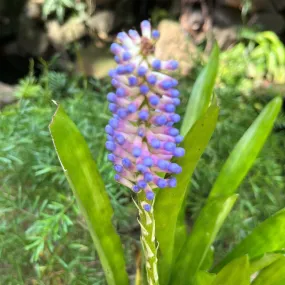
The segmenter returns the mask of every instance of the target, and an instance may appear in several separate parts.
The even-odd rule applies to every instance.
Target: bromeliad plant
[[[181,119],[174,111],[179,102],[179,91],[175,88],[178,82],[169,75],[178,67],[177,61],[161,61],[154,57],[155,44],[159,36],[158,31],[152,31],[149,21],[142,21],[142,36],[133,30],[118,34],[117,43],[112,44],[111,49],[119,66],[109,72],[117,92],[108,94],[109,108],[113,115],[106,127],[107,137],[106,148],[110,151],[108,158],[114,165],[116,180],[131,189],[138,212],[141,229],[141,241],[148,284],[217,285],[244,285],[251,284],[258,285],[285,284],[285,257],[282,251],[285,245],[285,210],[282,210],[261,224],[220,262],[216,264],[213,259],[213,243],[223,223],[237,199],[236,190],[254,162],[271,130],[281,107],[281,98],[276,98],[269,103],[249,128],[234,148],[214,184],[207,201],[190,231],[185,222],[185,202],[189,194],[189,186],[192,174],[215,129],[219,110],[213,90],[219,62],[219,48],[215,46],[207,64],[197,79],[187,106],[180,132],[173,125]],[[62,108],[59,105],[50,125],[51,134],[61,164],[86,220],[103,267],[108,284],[130,284],[126,271],[122,244],[112,224],[113,212],[100,174],[84,139]],[[136,284],[144,283],[137,277]]]

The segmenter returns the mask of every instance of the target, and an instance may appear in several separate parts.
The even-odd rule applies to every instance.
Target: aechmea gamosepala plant
[[[109,110],[114,114],[106,127],[107,137],[106,148],[112,153],[107,156],[113,164],[116,172],[115,179],[135,192],[144,191],[146,200],[140,205],[147,211],[151,211],[151,202],[155,197],[154,188],[176,187],[176,179],[171,175],[180,173],[182,169],[178,164],[171,162],[172,157],[184,156],[184,149],[178,146],[183,139],[178,130],[172,126],[180,120],[180,116],[175,113],[176,107],[180,104],[179,91],[175,88],[179,82],[168,75],[172,71],[177,69],[178,64],[175,60],[162,61],[154,57],[155,44],[159,37],[159,32],[151,29],[150,21],[141,22],[142,37],[137,31],[122,32],[117,35],[117,42],[111,45],[111,51],[115,56],[115,60],[118,64],[116,69],[111,70],[109,74],[112,79],[111,83],[116,88],[116,92],[108,93]],[[168,173],[167,178],[163,178],[162,173]]]

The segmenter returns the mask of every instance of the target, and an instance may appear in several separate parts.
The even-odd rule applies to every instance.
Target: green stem
[[[157,249],[155,237],[155,221],[153,213],[153,203],[151,203],[151,207],[152,207],[150,212],[145,211],[142,206],[144,202],[150,203],[145,199],[145,195],[142,190],[138,195],[138,201],[139,217],[139,221],[141,228],[141,243],[143,248],[145,260],[146,268],[148,283],[150,285],[159,285],[158,277],[157,264]]]

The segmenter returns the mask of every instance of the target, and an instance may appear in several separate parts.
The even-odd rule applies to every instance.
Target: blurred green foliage
[[[32,73],[26,78],[20,81],[16,94],[19,100],[15,105],[7,107],[0,112],[0,177],[1,181],[0,202],[0,266],[1,284],[105,284],[101,267],[85,223],[79,212],[55,154],[47,126],[55,109],[52,99],[60,102],[86,139],[102,175],[115,212],[114,220],[125,245],[129,275],[134,276],[134,267],[133,263],[138,241],[138,231],[135,208],[132,204],[129,191],[114,182],[112,166],[107,161],[104,148],[104,127],[109,117],[107,110],[106,94],[111,89],[108,81],[100,81],[53,71],[46,67],[40,78],[35,78]],[[232,148],[268,101],[268,96],[259,96],[255,81],[247,75],[250,57],[242,56],[248,54],[248,46],[241,42],[231,50],[222,53],[218,85],[214,91],[221,109],[216,130],[194,173],[191,183],[192,194],[186,205],[190,225],[195,220],[205,202],[212,185]],[[284,188],[285,184],[284,173],[285,157],[283,136],[285,120],[281,115],[275,132],[271,135],[249,174],[240,187],[240,198],[221,230],[215,246],[218,260],[230,249],[249,233],[258,223],[285,206]],[[186,104],[197,73],[188,78],[181,79],[182,107]],[[185,111],[180,107],[181,115]]]
[[[238,88],[247,88],[253,80],[257,85],[266,82],[272,82],[278,84],[285,84],[285,47],[284,45],[275,33],[269,31],[261,32],[256,32],[246,29],[242,29],[240,33],[240,42],[232,48],[224,52],[221,57],[221,63],[222,77],[225,81],[226,84],[232,84],[237,77],[242,83]]]

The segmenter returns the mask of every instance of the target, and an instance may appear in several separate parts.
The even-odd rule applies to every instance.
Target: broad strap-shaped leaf
[[[211,137],[216,125],[218,114],[218,106],[211,106],[205,115],[199,119],[184,139],[183,146],[185,148],[186,152],[185,156],[179,159],[177,163],[181,166],[183,170],[181,174],[177,175],[177,187],[174,189],[164,189],[159,191],[155,201],[154,212],[156,224],[156,236],[159,246],[158,250],[159,256],[159,275],[161,284],[168,284],[171,272],[176,241],[177,238],[184,240],[186,233],[185,223],[180,224],[178,228],[179,234],[177,232],[177,226],[180,211],[184,204],[184,200],[186,196],[191,177],[199,159],[207,145]]]
[[[257,277],[253,282],[252,285],[284,285],[285,283],[285,257],[283,256],[270,265],[262,270]]]
[[[201,267],[213,242],[214,242],[216,236],[233,206],[237,198],[237,194],[227,197],[221,197],[208,201],[202,210],[192,228],[191,233],[181,251],[177,259],[172,275],[171,284],[190,285],[194,284],[194,278],[196,274]]]
[[[214,246],[211,246],[208,250],[208,251],[203,261],[203,262],[200,267],[200,270],[209,270],[213,265],[214,261],[214,257],[215,251]]]
[[[221,195],[230,195],[234,193],[250,169],[263,146],[272,129],[275,120],[280,110],[282,103],[281,98],[275,98],[266,106],[242,137],[236,145],[224,165],[212,189],[209,197],[213,197]]]
[[[187,134],[194,124],[207,110],[211,103],[212,99],[212,95],[215,82],[218,71],[219,61],[219,46],[215,43],[207,65],[203,69],[199,75],[195,82],[192,90],[190,99],[189,99],[184,117],[181,128],[181,133],[183,136]]]
[[[211,285],[213,281],[215,278],[215,274],[212,274],[205,271],[198,271],[195,277],[194,285]]]
[[[250,283],[250,275],[249,264],[249,260],[247,256],[243,256],[239,258],[234,260],[225,266],[217,275],[215,279],[211,285],[249,285]]]
[[[256,258],[250,261],[250,272],[251,274],[255,273],[268,266],[277,260],[283,257],[284,255],[280,253],[267,253],[262,256],[263,257]]]
[[[213,271],[217,272],[226,264],[232,260],[243,255],[247,254],[251,259],[262,256],[266,253],[277,251],[283,249],[285,245],[285,238],[284,240],[285,232],[285,208],[263,222],[258,227],[254,229],[252,233],[249,235],[238,245],[215,267]]]
[[[76,197],[81,210],[86,220],[101,262],[108,284],[115,284],[120,285],[129,284],[128,277],[126,272],[122,246],[119,238],[112,224],[113,211],[102,179],[97,169],[96,164],[86,143],[76,126],[67,115],[61,106],[58,106],[57,110],[49,127],[58,157],[68,181]]]

